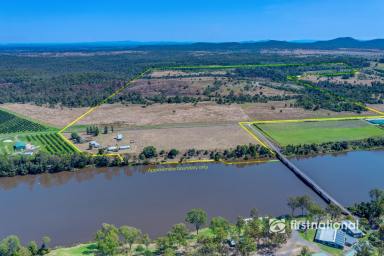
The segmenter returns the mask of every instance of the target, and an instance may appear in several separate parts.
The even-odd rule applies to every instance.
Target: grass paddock
[[[384,130],[363,120],[347,120],[343,121],[324,121],[302,122],[284,123],[262,124],[256,124],[261,130],[282,146],[304,144],[310,144],[314,143],[318,144],[327,142],[359,140],[371,137],[379,137],[384,136]]]

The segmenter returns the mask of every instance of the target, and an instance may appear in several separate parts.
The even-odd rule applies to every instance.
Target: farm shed
[[[342,220],[341,226],[342,230],[350,236],[356,238],[360,238],[364,236],[363,232],[356,227],[356,224],[355,224],[348,220],[344,220],[343,222]]]
[[[328,228],[320,228],[316,230],[315,242],[316,242],[332,247],[336,248],[343,249],[345,244],[345,234],[342,230],[338,229]]]
[[[19,141],[15,143],[13,147],[14,149],[14,150],[18,151],[27,149],[26,148],[26,143]]]

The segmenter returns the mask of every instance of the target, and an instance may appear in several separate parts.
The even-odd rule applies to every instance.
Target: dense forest
[[[384,96],[384,83],[376,82],[372,82],[372,84],[368,86],[359,85],[355,85],[346,83],[341,86],[337,84],[332,83],[328,81],[322,81],[315,84],[320,87],[328,90],[337,95],[351,99],[356,101],[361,102],[372,104],[382,104]]]
[[[141,50],[134,50],[119,54],[105,52],[101,53],[93,52],[61,52],[57,55],[40,52],[0,52],[0,104],[9,102],[42,104],[55,105],[59,104],[70,107],[91,106],[99,102],[136,75],[149,67],[158,67],[184,65],[198,65],[217,64],[224,65],[270,63],[308,63],[331,62],[344,62],[356,67],[366,66],[366,62],[362,58],[324,56],[296,57],[260,54],[256,51],[232,51],[224,50],[219,53],[187,51],[174,51],[167,48],[163,49]],[[294,75],[305,70],[312,70],[307,66],[291,67],[261,68],[250,70],[238,70],[238,76],[256,76],[267,77],[275,81],[284,81],[287,75]],[[225,103],[240,102],[257,102],[266,99],[252,98],[227,98],[220,100]],[[192,102],[191,98],[155,98],[153,102]],[[129,94],[124,100],[134,103],[143,104],[143,100],[139,94]]]

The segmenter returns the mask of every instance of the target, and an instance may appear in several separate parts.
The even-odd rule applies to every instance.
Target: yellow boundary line
[[[367,109],[380,115],[384,116],[384,112],[378,110],[371,107],[365,106],[366,108]]]
[[[275,156],[274,152],[251,131],[244,124],[256,124],[279,123],[309,122],[323,121],[356,120],[360,119],[377,118],[384,118],[384,112],[378,110],[364,105],[363,107],[371,111],[380,115],[381,116],[357,116],[345,117],[323,118],[294,119],[290,120],[273,120],[245,122],[239,122],[240,127],[244,130],[254,139],[261,145],[266,148]],[[97,109],[102,105],[115,96],[124,90],[129,86],[136,80],[142,78],[146,74],[155,70],[164,70],[164,68],[147,68],[142,72],[132,78],[122,86],[95,106],[90,108],[84,113],[72,121],[59,131],[57,134],[79,153],[83,152],[71,141],[66,138],[62,133],[75,124]],[[201,163],[205,163],[216,162],[215,160],[209,159],[203,159],[201,160],[189,160],[181,162],[164,162],[159,164],[180,164]],[[219,162],[230,165],[234,164],[249,163],[256,163],[274,161],[272,160],[256,160],[236,162],[226,161],[220,160]],[[106,154],[90,154],[94,157],[103,156],[117,157],[123,162],[123,157],[118,153],[108,153]],[[225,68],[225,66],[221,66],[219,67]],[[354,104],[362,105],[358,103]]]
[[[244,125],[248,124],[252,124],[252,122],[239,122],[240,127],[245,131],[254,139],[262,146],[266,148],[272,155],[273,156],[275,156],[275,152],[259,138],[251,131]]]

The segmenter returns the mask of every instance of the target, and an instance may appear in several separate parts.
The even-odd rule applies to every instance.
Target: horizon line
[[[225,41],[203,41],[199,40],[195,41],[171,40],[153,40],[148,41],[134,40],[107,40],[85,41],[56,41],[58,42],[51,41],[29,42],[0,42],[0,46],[13,45],[64,45],[87,44],[97,44],[120,43],[129,43],[133,45],[144,44],[153,44],[151,45],[160,44],[184,44],[207,43],[219,44],[222,43],[258,43],[263,42],[274,41],[294,43],[311,43],[325,41],[329,41],[337,39],[351,39],[362,42],[376,40],[384,39],[378,37],[366,39],[357,39],[359,38],[344,36],[346,37],[339,37],[327,39],[294,39],[290,40],[268,39],[253,40]]]

